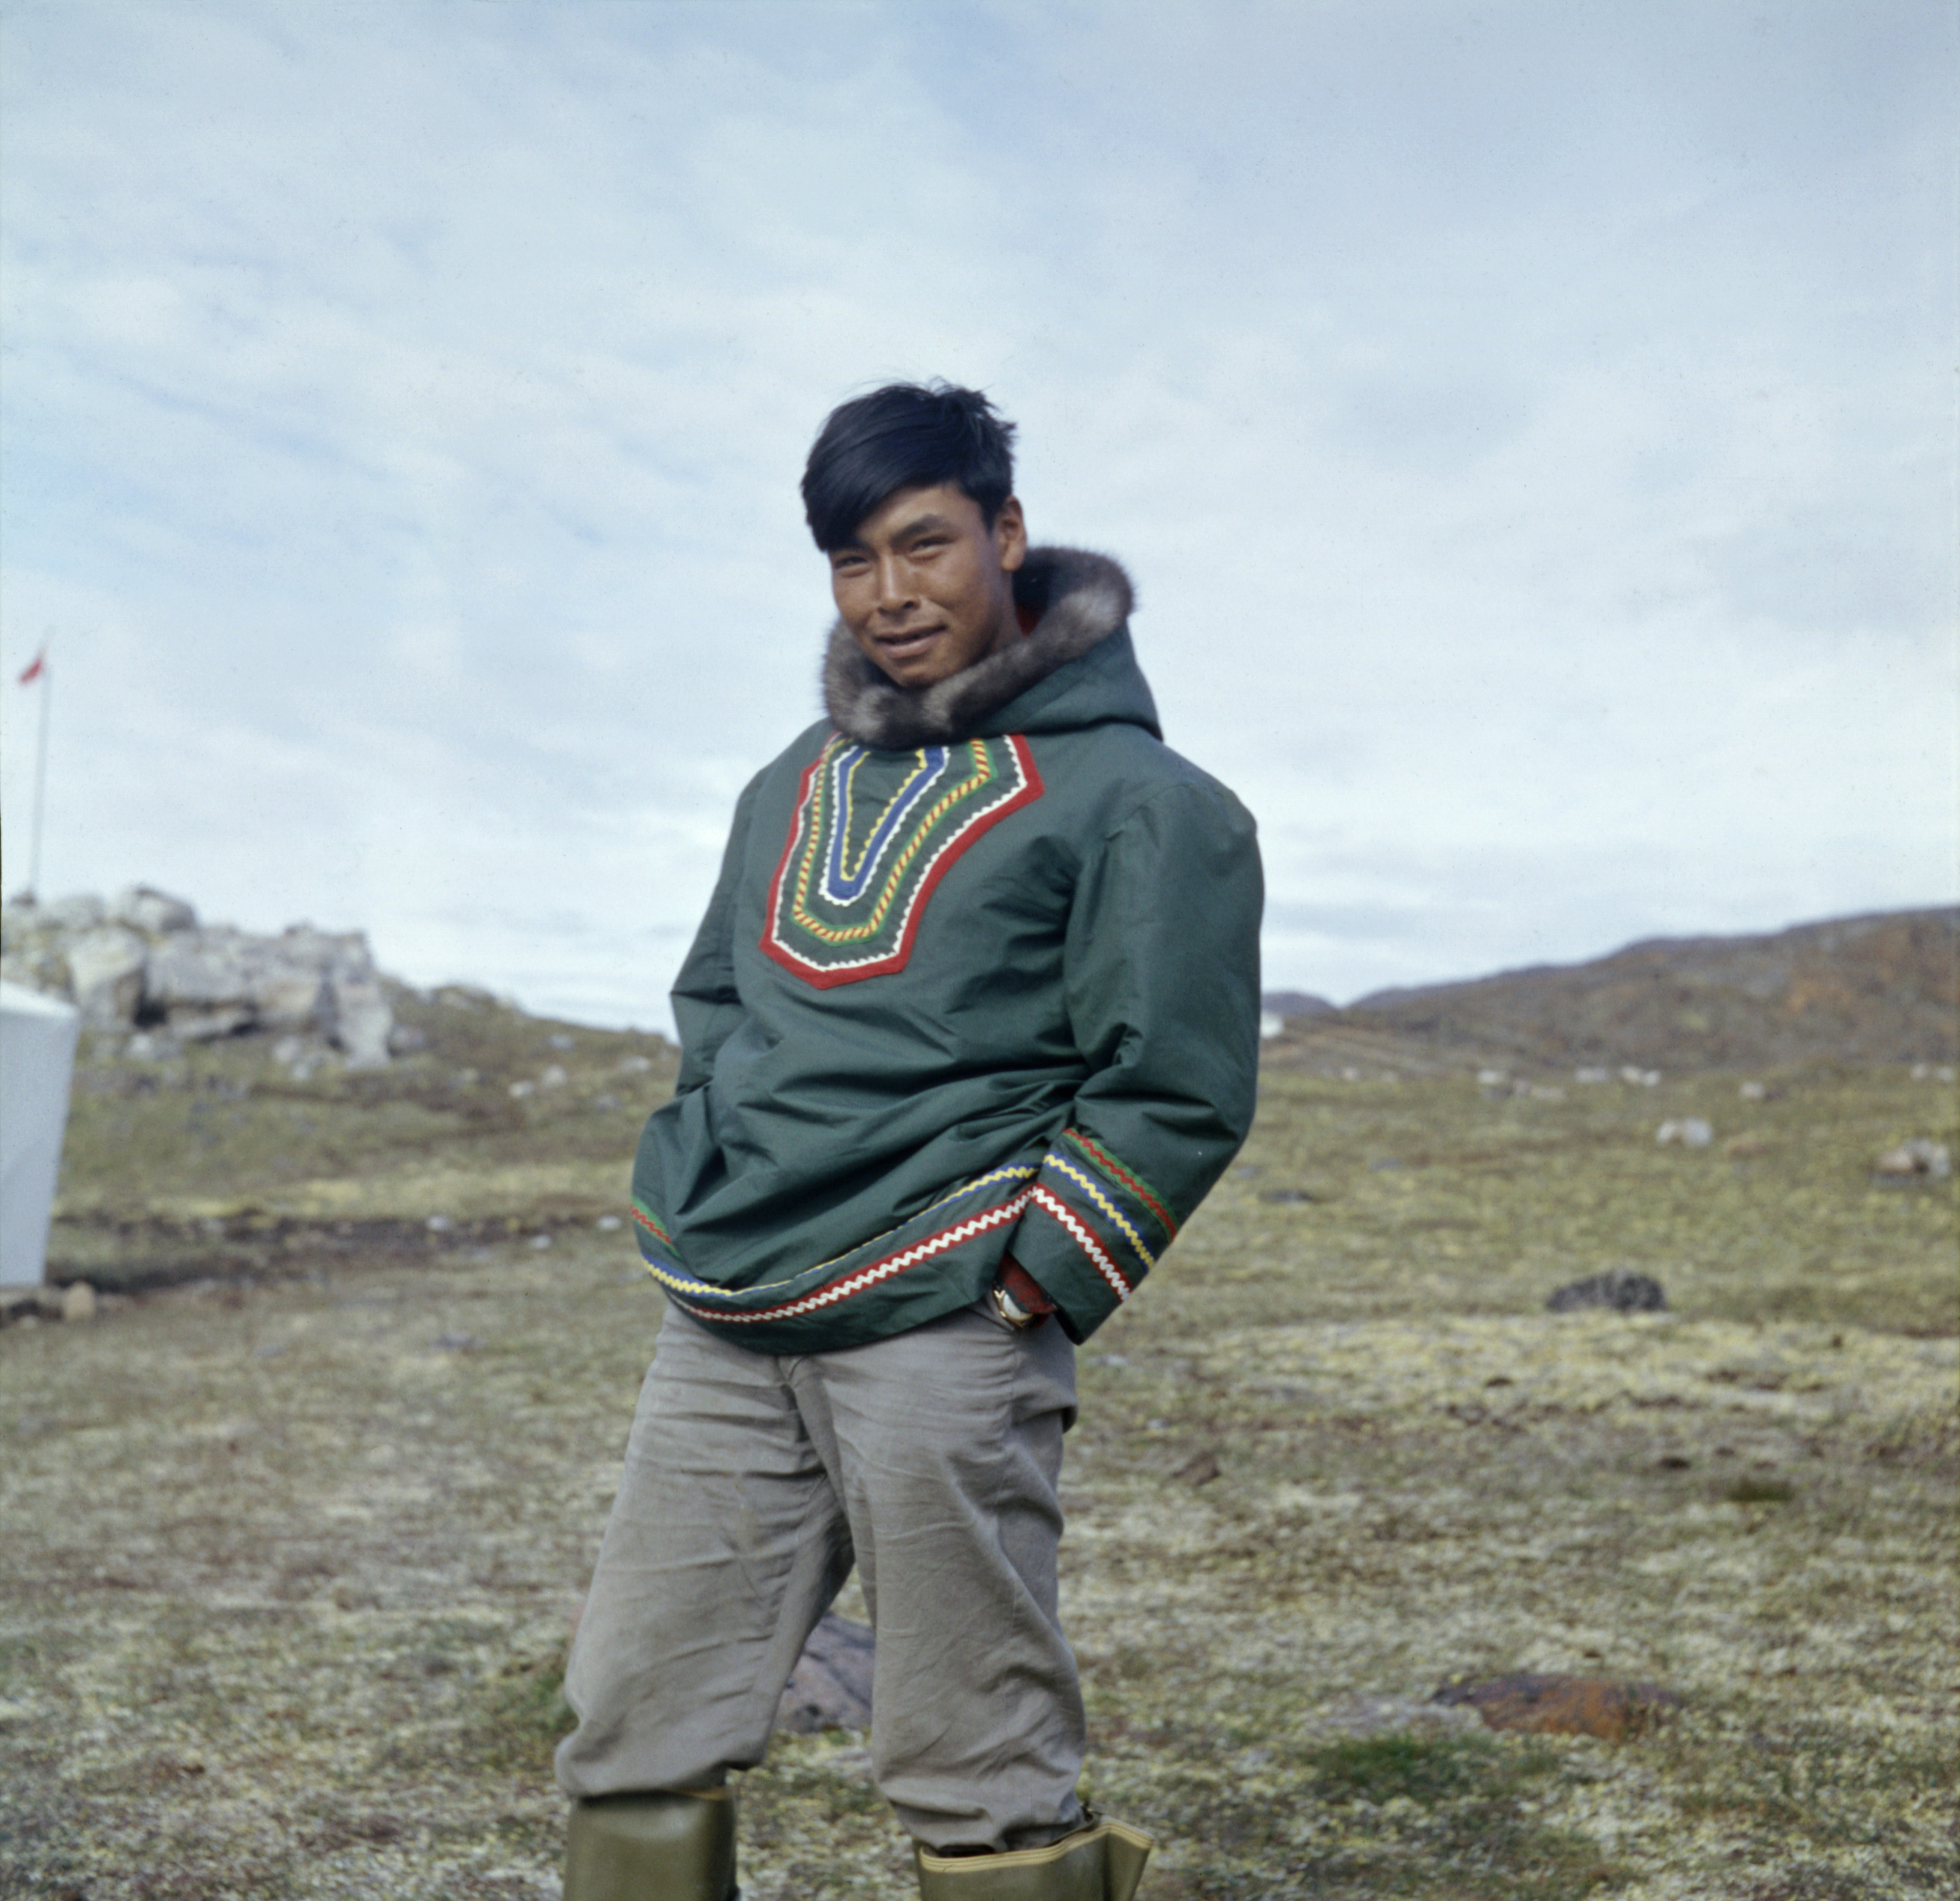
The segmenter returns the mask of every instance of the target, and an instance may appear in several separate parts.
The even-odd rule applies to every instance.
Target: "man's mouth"
[[[873,636],[881,651],[895,658],[902,659],[925,651],[944,629],[937,626],[893,634],[879,634]]]

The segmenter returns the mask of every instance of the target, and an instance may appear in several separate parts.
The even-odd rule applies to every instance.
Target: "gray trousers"
[[[781,1691],[809,1634],[856,1563],[875,1626],[873,1774],[905,1827],[928,1849],[1038,1848],[1082,1825],[1075,1793],[1085,1731],[1076,1667],[1058,1620],[1058,1479],[1064,1432],[1075,1417],[1074,1351],[1055,1323],[1014,1332],[988,1306],[966,1309],[896,1337],[831,1352],[778,1358],[744,1348],[670,1308],[643,1387],[617,1493],[568,1667],[565,1693],[580,1721],[556,1756],[559,1784],[571,1796],[714,1786],[763,1758]]]

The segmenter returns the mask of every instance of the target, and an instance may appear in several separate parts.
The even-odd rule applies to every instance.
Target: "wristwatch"
[[[1036,1323],[1043,1316],[1031,1314],[1022,1307],[1000,1282],[995,1282],[991,1288],[991,1296],[998,1310],[1009,1326],[1017,1330],[1023,1330]]]

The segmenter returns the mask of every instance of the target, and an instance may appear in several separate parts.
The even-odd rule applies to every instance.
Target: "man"
[[[734,1817],[726,1777],[762,1759],[778,1698],[807,1637],[855,1563],[877,1630],[872,1745],[876,1779],[912,1837],[928,1901],[1126,1901],[1150,1839],[1082,1809],[1083,1704],[1056,1609],[1061,1439],[1074,1417],[1074,1352],[1135,1288],[1243,1142],[1255,1097],[1259,873],[1252,821],[1228,791],[1166,748],[1126,630],[1131,589],[1114,562],[1067,549],[1031,549],[1012,483],[1011,428],[973,390],[896,385],[838,407],[810,451],[802,493],[838,610],[822,673],[827,714],[752,782],[739,801],[718,884],[673,995],[684,1051],[675,1096],[646,1126],[633,1181],[641,1250],[670,1303],[567,1677],[578,1727],[558,1750],[559,1781],[573,1798],[566,1901],[724,1901],[734,1890]]]

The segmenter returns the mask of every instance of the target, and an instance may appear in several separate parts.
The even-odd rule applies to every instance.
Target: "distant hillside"
[[[1348,1062],[1416,1072],[1478,1061],[1535,1068],[1634,1065],[1663,1070],[1771,1068],[1809,1061],[1953,1063],[1960,1033],[1960,909],[1945,908],[1836,919],[1768,935],[1649,940],[1583,965],[1530,968],[1445,986],[1378,992],[1344,1008],[1295,1024],[1268,1049],[1269,1059],[1311,1065]]]

